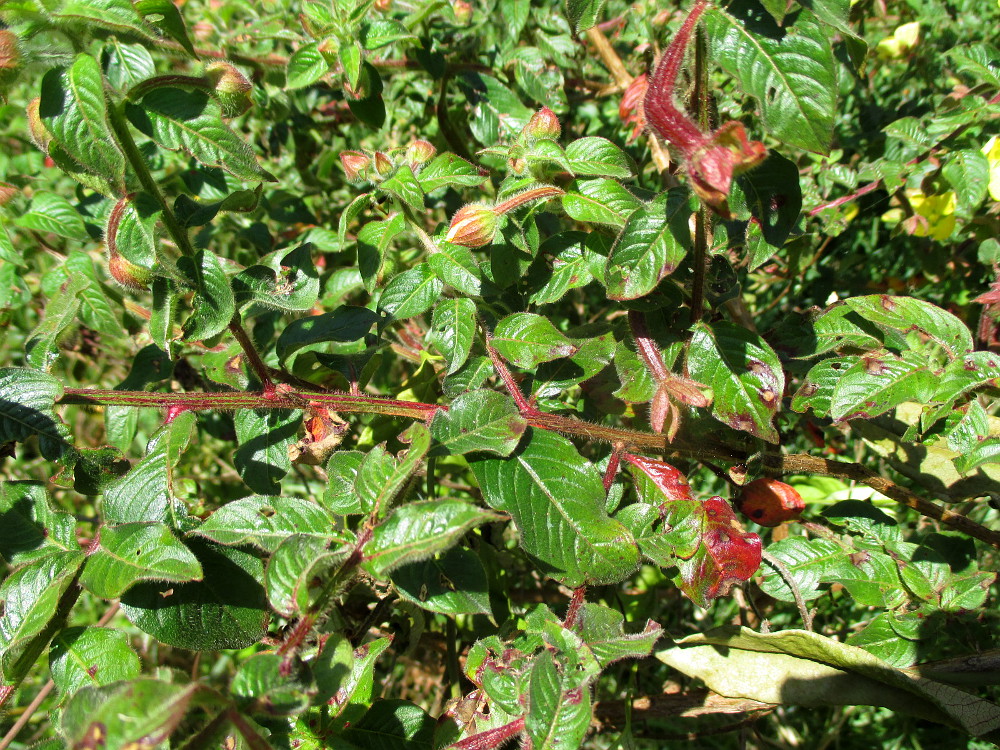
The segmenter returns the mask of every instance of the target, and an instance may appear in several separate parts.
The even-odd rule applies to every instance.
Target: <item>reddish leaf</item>
[[[661,503],[661,510],[667,502],[682,500],[693,500],[687,480],[683,473],[668,463],[658,460],[626,453],[623,458],[641,470],[655,485],[664,494],[664,503]]]
[[[734,584],[748,581],[758,569],[761,563],[762,548],[760,539],[756,534],[744,532],[730,505],[722,497],[714,496],[701,504],[702,516],[701,542],[692,558],[677,561],[680,574],[680,588],[693,602],[706,609],[715,598],[726,595]]]
[[[761,564],[762,540],[755,534],[745,532],[728,502],[720,497],[713,497],[701,503],[693,497],[686,479],[680,471],[663,461],[624,453],[623,458],[635,467],[637,491],[644,502],[658,506],[662,519],[662,528],[657,540],[644,543],[640,535],[644,553],[664,566],[671,562],[679,568],[678,585],[689,598],[701,607],[708,607],[715,598],[726,595],[734,584],[750,580]]]

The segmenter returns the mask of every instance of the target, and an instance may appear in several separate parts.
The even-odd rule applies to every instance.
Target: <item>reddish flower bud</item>
[[[368,169],[371,163],[370,156],[358,151],[343,151],[338,155],[341,161],[348,180],[353,181],[362,181],[368,178]]]
[[[469,204],[458,210],[453,217],[445,241],[471,248],[479,248],[491,243],[499,225],[499,214],[491,207],[480,204]]]
[[[40,106],[40,97],[36,97],[28,103],[26,110],[30,136],[34,144],[42,151],[47,153],[49,144],[53,138],[45,126],[41,119],[39,110]]]
[[[532,115],[524,129],[524,134],[533,139],[540,138],[558,139],[561,133],[561,126],[557,116],[552,110],[547,107],[543,107]]]
[[[22,65],[22,61],[19,46],[19,40],[16,34],[8,29],[0,29],[0,84],[7,84],[14,80]]]
[[[235,117],[241,115],[251,108],[252,102],[249,93],[252,89],[252,85],[245,75],[230,63],[223,61],[215,61],[206,66],[205,75],[214,87],[216,97],[220,103],[226,117]]]
[[[377,150],[374,155],[374,164],[376,173],[381,177],[387,177],[393,170],[395,166],[391,158],[385,153]]]
[[[114,249],[109,247],[109,254],[108,269],[110,274],[119,284],[129,289],[139,291],[148,289],[149,284],[154,276],[150,270],[129,261]]]
[[[18,188],[5,182],[0,182],[0,206],[3,206],[19,193]]]
[[[773,527],[788,521],[796,520],[800,517],[805,505],[798,491],[786,483],[770,478],[760,478],[745,486],[737,503],[738,509],[748,518],[762,526]]]
[[[631,125],[632,129],[627,139],[629,143],[633,142],[641,133],[645,127],[645,120],[643,108],[643,103],[648,85],[648,77],[646,73],[635,78],[623,94],[619,107],[619,116],[624,125]]]
[[[422,139],[411,142],[406,149],[405,157],[411,168],[415,168],[429,161],[435,156],[436,152],[434,145],[427,141]]]
[[[392,7],[392,0],[375,0],[374,7],[378,12],[386,13],[390,11]]]
[[[470,22],[472,14],[472,7],[470,3],[465,0],[455,0],[452,5],[452,7],[456,21],[460,25],[466,25]]]

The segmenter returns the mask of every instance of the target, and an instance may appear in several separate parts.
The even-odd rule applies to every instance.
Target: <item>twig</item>
[[[800,589],[791,572],[783,563],[765,550],[762,553],[763,560],[776,569],[791,591],[803,622],[803,626],[805,630],[812,631],[812,616],[802,596]]]

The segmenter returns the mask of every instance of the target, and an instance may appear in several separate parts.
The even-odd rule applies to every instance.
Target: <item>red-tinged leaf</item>
[[[715,496],[702,503],[701,539],[696,552],[691,558],[678,561],[680,576],[679,586],[690,599],[703,608],[707,608],[715,598],[726,595],[734,584],[748,581],[760,567],[762,554],[761,540],[756,534],[744,532],[729,504],[721,497]]]
[[[662,508],[667,502],[684,500],[689,501],[694,499],[690,492],[690,487],[685,476],[676,468],[665,462],[647,457],[630,454],[624,454],[623,458],[635,466],[647,476],[663,494],[665,500],[660,504]]]

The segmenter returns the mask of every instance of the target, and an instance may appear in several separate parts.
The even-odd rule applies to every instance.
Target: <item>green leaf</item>
[[[1000,60],[1000,53],[995,46],[984,43],[979,43],[968,45],[963,45],[947,50],[946,54],[956,61],[958,69],[963,72],[973,75],[977,81],[985,82],[995,87],[1000,87],[1000,64],[996,61]]]
[[[760,106],[764,126],[774,138],[788,145],[823,153],[827,152],[832,139],[837,97],[837,78],[829,28],[819,23],[811,12],[803,10],[797,14],[794,23],[779,27],[772,17],[761,12],[753,0],[738,0],[725,8],[711,8],[704,14],[711,58],[738,82],[739,88],[754,97]]]
[[[476,554],[466,548],[454,547],[442,554],[426,560],[401,566],[392,572],[391,579],[397,591],[403,598],[413,602],[425,610],[448,615],[469,614],[482,614],[491,615],[487,575],[482,563]]]
[[[736,180],[729,201],[731,209],[740,219],[747,212],[752,216],[746,228],[745,250],[748,261],[748,271],[753,271],[782,248],[798,221],[802,205],[798,168],[793,162],[775,152],[771,152],[762,164]]]
[[[630,179],[636,172],[635,164],[629,156],[612,142],[604,138],[591,136],[572,141],[565,149],[565,155],[571,171],[577,175],[607,177],[625,180]]]
[[[235,191],[217,201],[211,202],[201,202],[194,200],[183,194],[179,195],[174,202],[173,210],[179,224],[184,228],[209,225],[220,212],[250,213],[258,207],[263,186],[261,182],[255,188]]]
[[[145,94],[138,102],[126,104],[126,114],[134,126],[162,147],[174,151],[180,150],[209,167],[219,167],[246,181],[277,181],[274,177],[259,165],[251,148],[233,132],[224,121],[221,106],[207,92],[170,87],[158,87]]]
[[[0,586],[0,604],[3,614],[0,618],[0,679],[6,684],[17,684],[34,665],[60,623],[55,621],[59,603],[85,559],[84,553],[76,551],[54,553],[29,563],[10,574]]]
[[[71,695],[86,686],[103,686],[116,681],[136,679],[140,674],[142,666],[138,656],[129,644],[129,637],[125,632],[115,629],[92,626],[63,629],[53,640],[49,654],[49,665],[51,678],[62,695]]]
[[[432,750],[436,724],[435,720],[419,707],[407,701],[395,699],[376,700],[361,719],[342,732],[341,737],[359,750]]]
[[[421,263],[416,266],[395,276],[386,286],[378,300],[378,312],[386,316],[379,324],[384,327],[394,320],[400,320],[416,316],[430,309],[438,299],[443,289],[443,283],[436,277],[428,264]]]
[[[134,7],[143,16],[143,20],[157,28],[167,36],[177,42],[193,57],[198,57],[188,35],[183,19],[177,6],[170,0],[134,0]]]
[[[75,534],[76,520],[71,514],[53,509],[48,499],[44,484],[32,481],[0,481],[0,554],[13,568],[50,554],[78,549]]]
[[[846,356],[824,360],[818,363],[811,368],[799,389],[793,397],[791,404],[791,410],[802,413],[811,408],[819,417],[826,417],[829,413],[834,391],[838,383],[846,371],[863,360],[857,356]]]
[[[981,736],[1000,729],[1000,707],[956,688],[895,669],[864,650],[809,631],[789,630],[768,634],[758,634],[748,629],[728,626],[685,638],[672,648],[656,653],[658,659],[703,682],[712,690],[728,697],[741,697],[773,704],[816,706],[839,705],[877,705],[946,724],[955,724],[973,736]]]
[[[233,464],[249,488],[255,492],[263,494],[276,494],[280,492],[280,481],[292,467],[288,449],[296,440],[302,417],[301,411],[285,409],[241,409],[235,413],[233,419],[239,446],[233,457]]]
[[[103,50],[101,59],[104,69],[106,79],[110,87],[123,92],[139,82],[155,76],[155,63],[150,53],[144,46],[137,44],[126,44],[115,37],[107,41]]]
[[[985,155],[978,149],[972,148],[957,151],[950,155],[942,170],[942,174],[957,194],[958,213],[968,214],[978,207],[986,197],[990,176],[990,164]]]
[[[431,425],[431,434],[440,447],[435,453],[462,454],[483,451],[507,457],[517,446],[527,426],[527,422],[520,414],[514,402],[510,397],[492,390],[476,390],[459,395],[450,405],[448,410],[437,410]]]
[[[379,318],[375,312],[363,307],[340,306],[330,312],[298,319],[287,326],[279,336],[276,346],[279,358],[283,361],[287,359],[291,353],[303,347],[324,342],[352,342],[363,338]]]
[[[318,298],[320,285],[316,267],[312,260],[310,245],[306,244],[290,250],[280,250],[263,258],[262,262],[248,268],[233,278],[232,283],[237,306],[244,311],[256,304],[263,310],[273,309],[298,312],[312,310]]]
[[[208,250],[201,250],[193,258],[183,257],[177,262],[177,268],[193,286],[195,290],[192,313],[184,323],[185,340],[194,341],[208,339],[227,329],[235,314],[235,298],[228,278],[218,256]]]
[[[476,331],[476,304],[467,297],[443,298],[434,308],[430,330],[426,340],[439,350],[444,357],[447,364],[446,375],[452,375],[464,365],[470,354]]]
[[[83,22],[120,33],[133,34],[149,39],[151,35],[130,0],[69,0],[53,15],[57,18],[78,23]]]
[[[402,213],[398,213],[383,220],[368,221],[357,234],[358,258],[358,265],[366,290],[370,293],[374,292],[378,282],[378,277],[386,251],[395,237],[406,228],[405,218]]]
[[[88,279],[89,285],[79,291],[80,306],[79,314],[83,324],[110,339],[122,337],[121,308],[115,309],[100,285],[91,256],[79,251],[73,251],[67,256],[62,269],[68,280],[77,276]]]
[[[581,637],[603,668],[616,661],[626,658],[643,658],[650,654],[654,645],[663,635],[663,628],[651,620],[647,620],[644,629],[637,633],[626,633],[624,629],[625,618],[622,613],[603,605],[591,603],[585,603],[580,611],[579,617]]]
[[[946,350],[951,359],[973,352],[974,347],[972,336],[965,324],[954,315],[926,301],[907,297],[895,297],[887,295],[870,295],[848,298],[844,303],[862,317],[882,328],[907,333],[918,331]]]
[[[317,586],[317,582],[325,582],[341,565],[352,551],[352,546],[345,544],[330,548],[330,539],[307,534],[293,534],[282,540],[268,560],[265,582],[268,599],[275,611],[287,617],[293,617],[309,610],[311,601],[310,588]]]
[[[129,473],[105,489],[101,507],[102,515],[106,523],[115,524],[138,522],[165,522],[177,529],[186,511],[175,497],[173,489],[175,467],[193,435],[196,419],[193,412],[184,412],[154,433],[147,446],[145,457],[138,462]]]
[[[482,273],[470,249],[462,246],[446,242],[442,242],[438,244],[439,251],[427,257],[427,264],[440,280],[465,295],[472,296],[479,296],[481,292],[482,278]]]
[[[424,193],[409,164],[402,164],[390,178],[380,183],[379,188],[398,198],[401,202],[416,210],[422,210],[424,205]]]
[[[104,82],[99,63],[90,55],[83,53],[76,56],[70,68],[50,70],[43,79],[39,114],[46,127],[55,139],[70,156],[87,170],[111,181],[121,192],[125,189],[125,158],[112,135],[107,119],[108,115],[104,89]],[[134,15],[130,2],[128,9]]]
[[[649,294],[666,275],[672,274],[691,247],[691,234],[688,223],[691,214],[687,190],[675,189],[662,194],[649,203],[630,213],[609,255],[605,271],[605,281],[610,299],[623,300],[635,299]]]
[[[372,538],[365,546],[364,569],[377,578],[383,579],[393,570],[403,565],[415,563],[448,549],[458,542],[469,530],[487,522],[502,520],[502,516],[463,501],[448,499],[434,499],[409,503],[398,507],[374,530]]]
[[[43,456],[49,460],[58,460],[69,447],[67,443],[68,430],[53,410],[55,402],[63,396],[62,384],[51,375],[33,370],[17,368],[1,368],[0,373],[0,444],[12,441],[22,442],[32,435],[39,435],[39,446]]]
[[[688,351],[687,360],[691,378],[712,388],[713,392],[712,412],[714,416],[735,429],[742,430],[773,443],[778,443],[778,435],[771,421],[779,409],[784,388],[784,374],[778,357],[767,343],[760,336],[742,327],[720,321],[710,326],[700,323],[695,328]]]
[[[525,729],[534,750],[575,750],[581,746],[592,719],[591,696],[589,689],[574,684],[576,675],[571,670],[558,671],[552,652],[544,650],[533,662],[530,676],[528,696],[528,712],[525,718]]]
[[[609,178],[579,181],[576,186],[576,190],[567,191],[562,197],[563,208],[570,217],[579,221],[610,225],[620,229],[624,227],[628,216],[642,206],[642,202],[620,184]]]
[[[35,329],[26,343],[27,363],[40,370],[50,371],[58,358],[60,351],[59,343],[66,329],[74,324],[81,305],[80,294],[91,284],[85,276],[72,276],[56,292],[48,302],[44,319]]]
[[[420,169],[417,179],[424,193],[428,194],[443,187],[475,187],[481,185],[486,178],[475,166],[453,153],[446,152],[440,154]]]
[[[276,653],[256,653],[240,665],[230,685],[230,691],[239,707],[248,714],[265,718],[293,715],[305,710],[316,687],[310,685],[307,671],[289,669],[284,656]]]
[[[938,382],[938,376],[922,364],[906,359],[897,359],[889,355],[878,356],[872,355],[862,358],[843,371],[833,390],[828,414],[835,422],[861,417],[869,420],[907,401],[926,402],[930,399]]]
[[[259,558],[239,549],[223,547],[191,538],[189,547],[202,567],[204,577],[201,581],[169,584],[144,582],[129,589],[121,600],[122,611],[134,625],[163,643],[185,649],[214,651],[219,649],[242,648],[258,642],[265,632],[267,619],[266,597],[260,582],[263,578],[264,567]]]
[[[311,42],[297,48],[289,59],[286,74],[286,90],[292,90],[306,87],[315,83],[328,73],[330,69],[329,64],[319,51],[317,42]]]
[[[119,681],[101,687],[85,686],[72,697],[60,716],[60,733],[70,746],[77,748],[99,747],[117,750],[147,746],[162,745],[172,732],[183,720],[194,695],[204,688],[197,682],[171,683],[144,677],[133,681]]]
[[[418,37],[410,31],[399,21],[391,18],[378,18],[362,24],[359,35],[359,39],[366,50],[371,51],[396,43],[404,41],[409,42],[418,42]]]
[[[105,240],[108,246],[130,262],[148,269],[152,269],[157,259],[156,251],[157,243],[155,227],[160,211],[151,198],[143,192],[136,195],[123,197],[109,213],[105,231]]]
[[[202,578],[202,568],[193,554],[174,534],[168,526],[160,523],[131,523],[113,527],[105,525],[100,532],[100,546],[89,555],[80,582],[95,596],[106,599],[116,599],[138,581],[165,581],[182,582]]]
[[[33,196],[29,210],[14,219],[14,225],[43,233],[51,233],[72,240],[83,242],[90,241],[90,236],[80,215],[66,199],[53,193],[39,192]]]
[[[514,313],[501,320],[494,330],[491,343],[500,355],[517,366],[527,369],[557,358],[572,356],[578,348],[545,317],[531,313]]]
[[[531,429],[516,451],[508,458],[482,458],[470,461],[487,503],[497,510],[509,513],[520,534],[521,545],[538,562],[543,573],[573,588],[587,583],[602,584],[616,583],[632,573],[639,561],[638,547],[628,530],[619,522],[609,517],[605,510],[605,492],[599,471],[581,456],[569,440],[553,432]]]
[[[252,496],[230,502],[214,512],[207,520],[191,533],[228,546],[254,545],[266,552],[273,552],[284,539],[293,534],[312,536],[327,541],[335,537],[333,519],[324,509],[314,503],[296,498],[272,496]]]
[[[606,0],[566,0],[566,9],[567,17],[574,31],[578,35],[597,24],[601,16]]]

